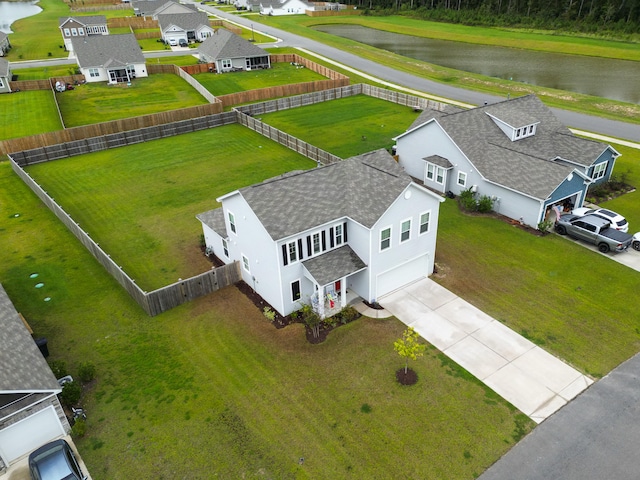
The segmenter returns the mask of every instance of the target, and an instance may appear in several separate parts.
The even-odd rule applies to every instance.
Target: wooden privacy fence
[[[150,17],[125,17],[111,18],[107,19],[107,24],[109,28],[125,28],[142,29],[159,28],[159,24],[157,20],[154,20]]]
[[[169,73],[177,75],[183,79],[197,91],[211,104],[215,104],[222,103],[217,98],[187,72],[175,65],[148,64],[147,67],[149,74],[160,73]],[[225,107],[222,104],[220,112]]]
[[[48,79],[32,80],[23,80],[11,81],[10,84],[12,91],[21,90],[21,91],[44,90],[53,89],[57,80],[65,84],[79,82],[84,82],[85,78],[84,75],[69,75],[67,76],[62,76],[52,77]]]
[[[77,4],[70,4],[70,10],[75,13],[78,12],[99,12],[105,10],[132,10],[131,4],[127,3],[105,4],[100,4],[100,6],[97,2],[95,6],[77,6]]]
[[[222,288],[236,283],[242,279],[238,262],[232,263],[175,283],[150,292],[143,291],[109,255],[65,212],[63,208],[54,201],[27,172],[22,169],[10,156],[11,164],[14,171],[70,231],[105,269],[129,294],[149,316],[153,316]]]

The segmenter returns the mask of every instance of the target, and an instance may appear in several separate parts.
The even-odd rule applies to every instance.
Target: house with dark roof
[[[214,63],[216,72],[220,73],[232,71],[270,68],[270,55],[261,48],[233,33],[228,30],[219,28],[215,30],[214,34],[203,42],[198,48],[199,58],[202,63]]]
[[[542,222],[555,220],[554,205],[562,209],[582,206],[590,184],[608,181],[619,153],[611,146],[597,141],[577,137],[533,94],[467,110],[449,107],[443,111],[425,110],[407,131],[395,138],[399,163],[409,175],[422,181],[424,185],[438,192],[452,192],[456,195],[469,188],[479,196],[491,197],[496,212],[535,228]]]
[[[16,310],[3,287],[0,285],[0,366],[0,442],[0,471],[40,446],[46,443],[69,433],[70,427],[57,396],[61,392],[61,388],[21,317]]]
[[[197,215],[202,224],[207,249],[225,263],[240,262],[243,280],[281,314],[286,315],[301,308],[302,304],[311,304],[321,317],[332,316],[357,296],[374,303],[380,296],[433,273],[439,207],[442,197],[415,183],[398,165],[386,150],[378,150],[336,163],[306,171],[293,172],[232,192],[217,199],[222,204],[220,208]]]
[[[59,17],[59,27],[64,41],[65,49],[71,53],[73,50],[73,46],[72,39],[96,35],[109,35],[106,17],[103,15],[96,15],[94,16]]]
[[[5,56],[9,51],[11,47],[11,46],[8,35],[4,32],[0,32],[0,56]]]
[[[302,0],[245,0],[247,8],[253,11],[258,11],[262,15],[277,16],[288,15],[305,14],[306,11],[314,11],[315,7],[313,3]]]
[[[190,13],[170,14],[162,14],[158,15],[158,21],[161,31],[161,36],[165,43],[170,43],[174,39],[176,46],[182,40],[189,43],[196,42],[201,42],[214,34],[214,30],[210,24],[208,15],[203,12],[194,12]]]
[[[129,82],[135,78],[148,76],[145,58],[134,34],[119,34],[121,35],[91,36],[72,39],[73,47],[76,56],[76,60],[81,72],[85,77],[87,82],[101,82],[106,81],[111,84],[123,82]]]
[[[132,6],[136,16],[149,16],[158,21],[158,15],[165,14],[171,14],[194,13],[198,11],[196,6],[192,4],[184,4],[170,0],[132,0]]]
[[[10,82],[12,78],[12,74],[9,63],[6,59],[0,58],[0,93],[7,93],[11,92]]]

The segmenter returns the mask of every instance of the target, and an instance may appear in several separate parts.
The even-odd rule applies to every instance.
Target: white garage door
[[[426,277],[428,274],[429,255],[425,254],[415,259],[409,261],[389,271],[382,273],[377,276],[377,298],[378,298],[416,280]]]
[[[0,454],[4,460],[10,463],[22,456],[29,453],[44,444],[59,437],[64,434],[64,430],[59,420],[54,408],[50,406],[0,431]]]

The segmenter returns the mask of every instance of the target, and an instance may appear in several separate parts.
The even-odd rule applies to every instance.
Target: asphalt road
[[[637,480],[640,476],[640,458],[637,453],[640,442],[640,355],[636,355],[596,383],[557,413],[535,428],[532,432],[483,474],[478,479],[483,480],[547,480],[551,479],[574,480]]]
[[[352,54],[288,32],[260,24],[242,16],[229,14],[207,5],[199,5],[200,9],[208,11],[221,17],[249,28],[253,25],[254,30],[274,36],[282,40],[276,45],[304,48],[381,79],[390,82],[433,95],[473,105],[481,105],[485,102],[492,103],[505,99],[504,97],[492,96],[443,84],[393,69]],[[552,109],[557,117],[566,125],[576,129],[629,140],[633,142],[640,142],[640,125],[636,125],[568,111],[559,109]]]

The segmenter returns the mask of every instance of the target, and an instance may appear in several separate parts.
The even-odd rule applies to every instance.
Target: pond
[[[11,24],[17,20],[38,14],[43,10],[40,7],[36,5],[37,0],[32,1],[20,1],[14,2],[4,1],[0,1],[0,32],[9,33],[13,33],[10,28]]]
[[[522,50],[511,48],[480,45],[424,38],[382,31],[356,25],[318,25],[314,29],[352,40],[401,55],[449,68],[556,89],[597,96],[636,104],[640,103],[640,62]]]

